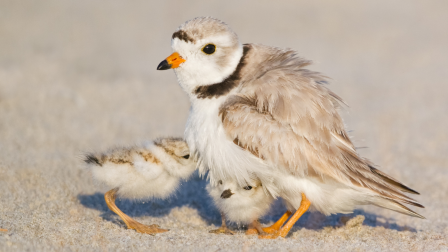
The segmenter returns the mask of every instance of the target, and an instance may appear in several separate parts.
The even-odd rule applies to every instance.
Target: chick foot
[[[222,234],[230,235],[234,235],[235,233],[236,232],[232,231],[225,226],[214,230],[210,230],[209,233]]]
[[[155,224],[148,226],[140,223],[135,220],[122,212],[115,204],[116,194],[118,190],[118,188],[116,188],[109,191],[105,194],[105,199],[106,203],[110,210],[119,215],[126,225],[127,225],[128,229],[133,229],[140,233],[144,233],[152,235],[169,231],[168,229],[161,229],[160,230],[159,225]]]
[[[261,226],[261,225],[258,220],[254,220],[253,222],[249,224],[249,227],[245,234],[248,235],[253,235],[255,234],[264,235],[266,234],[264,230]]]
[[[161,233],[169,231],[169,229],[161,229],[159,225],[155,224],[151,225],[145,225],[138,222],[132,219],[130,221],[128,218],[127,222],[125,222],[128,228],[129,229],[133,229],[140,233],[144,233],[152,235],[154,235],[158,233]]]
[[[221,212],[222,224],[223,225],[219,228],[214,230],[210,230],[209,233],[222,234],[230,235],[234,235],[236,233],[227,228],[226,223],[226,219],[225,214]]]

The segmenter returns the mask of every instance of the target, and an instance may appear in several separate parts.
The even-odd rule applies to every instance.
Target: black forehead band
[[[182,30],[177,30],[179,31],[174,32],[172,36],[172,39],[177,38],[180,40],[182,40],[186,42],[190,42],[194,43],[195,42],[194,39],[189,36],[186,32]]]

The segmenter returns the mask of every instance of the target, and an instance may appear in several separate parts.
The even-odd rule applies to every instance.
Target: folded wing
[[[367,160],[359,156],[347,135],[342,119],[336,109],[342,100],[324,86],[326,78],[318,73],[303,69],[309,62],[295,56],[289,51],[285,51],[288,57],[269,58],[273,61],[278,61],[266,65],[275,66],[271,69],[264,69],[259,75],[255,74],[253,79],[244,83],[240,92],[227,100],[220,110],[220,115],[227,134],[236,144],[279,169],[284,169],[298,176],[312,174],[323,177],[328,176],[348,186],[367,188],[374,192],[380,199],[374,204],[417,217],[423,217],[400,204],[403,203],[424,207],[418,203],[401,192],[419,194],[405,185],[377,169]],[[281,63],[282,59],[288,59],[285,65]]]

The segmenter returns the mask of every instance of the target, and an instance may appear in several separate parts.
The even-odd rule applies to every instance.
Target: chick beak
[[[228,189],[222,192],[224,193],[221,194],[221,198],[223,198],[223,199],[231,197],[231,195],[235,194],[233,193],[232,193],[230,189]]]
[[[164,60],[158,65],[157,70],[162,70],[173,69],[179,67],[180,64],[186,61],[186,60],[181,57],[178,52],[175,52],[172,54]]]

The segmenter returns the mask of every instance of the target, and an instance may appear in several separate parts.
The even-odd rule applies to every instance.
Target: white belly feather
[[[199,170],[202,175],[209,171],[210,182],[214,184],[219,180],[226,180],[231,179],[237,181],[242,186],[252,183],[258,178],[265,185],[267,190],[276,197],[276,190],[272,183],[273,177],[272,171],[274,170],[262,160],[254,156],[237,145],[227,136],[219,116],[219,111],[220,105],[226,100],[226,95],[217,99],[208,99],[192,101],[192,105],[186,127],[185,134],[185,138],[190,148],[191,155],[195,155],[198,160],[198,164]]]

